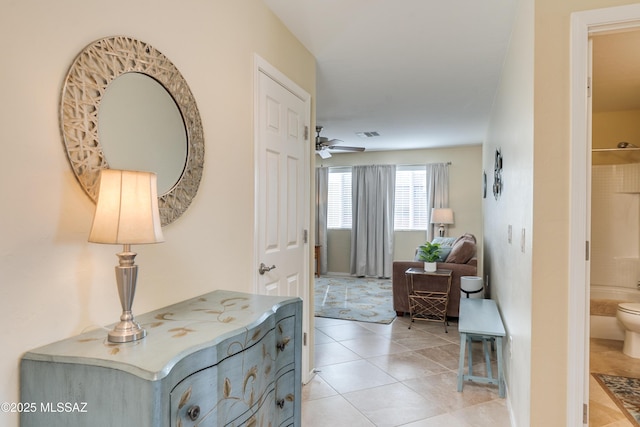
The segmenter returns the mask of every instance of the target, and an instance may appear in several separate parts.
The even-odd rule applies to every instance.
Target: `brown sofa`
[[[437,262],[437,269],[452,270],[452,278],[447,308],[447,317],[459,317],[460,293],[460,279],[464,276],[477,276],[476,240],[475,236],[469,233],[465,233],[458,238],[446,237],[436,237],[432,243],[441,243],[443,262]],[[393,263],[392,279],[393,307],[399,317],[409,312],[409,303],[405,271],[410,268],[423,268],[424,264],[422,261],[397,261]],[[423,287],[427,290],[429,276],[424,279]]]
[[[452,271],[452,279],[447,310],[447,316],[457,318],[459,313],[460,293],[460,278],[463,276],[477,276],[477,258],[474,257],[465,264],[438,262],[437,269],[446,269]],[[409,305],[406,284],[405,271],[410,268],[422,268],[425,263],[418,261],[393,261],[392,289],[393,293],[393,307],[397,314],[401,316],[409,312]]]

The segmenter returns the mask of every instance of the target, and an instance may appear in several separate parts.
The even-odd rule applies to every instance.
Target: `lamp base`
[[[120,317],[120,321],[108,335],[108,341],[115,343],[123,343],[135,341],[145,338],[146,332],[134,319],[132,312],[133,301],[135,294],[138,266],[133,263],[136,256],[135,252],[130,251],[130,245],[124,245],[123,252],[117,254],[119,261],[119,265],[115,267],[116,276],[118,291],[122,308],[122,313]]]
[[[108,334],[108,342],[121,343],[131,342],[142,339],[146,337],[146,330],[140,327],[140,325],[135,321],[130,313],[121,315],[121,320]],[[125,317],[131,317],[126,319]]]

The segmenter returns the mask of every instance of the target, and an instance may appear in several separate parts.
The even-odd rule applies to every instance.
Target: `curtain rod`
[[[419,164],[399,164],[396,166],[421,166],[425,164],[423,164],[417,163]],[[339,168],[342,167],[351,167],[355,165],[343,165],[341,166],[328,166],[331,167]],[[445,162],[443,163],[447,165],[452,165],[452,162],[450,161],[449,162]],[[431,164],[435,164],[442,163],[444,162],[439,162],[437,163],[428,163]],[[321,162],[320,166],[315,166],[318,167],[323,167],[323,165]]]

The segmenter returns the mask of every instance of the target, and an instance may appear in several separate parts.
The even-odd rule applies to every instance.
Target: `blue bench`
[[[502,354],[502,340],[506,333],[495,301],[488,299],[475,299],[463,298],[460,302],[458,330],[460,334],[460,354],[458,374],[458,391],[462,393],[464,381],[471,381],[480,383],[497,384],[500,397],[505,397],[505,391]],[[472,343],[475,338],[483,341],[483,350],[487,367],[487,376],[478,376],[473,374],[472,349]],[[498,374],[495,378],[492,372],[490,360],[490,348],[489,343],[495,340],[496,344]],[[465,350],[468,355],[468,373],[464,374],[464,364]]]

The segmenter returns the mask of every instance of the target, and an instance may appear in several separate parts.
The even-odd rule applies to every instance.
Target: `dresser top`
[[[200,350],[211,347],[227,339],[249,331],[253,327],[257,326],[282,306],[299,303],[300,298],[267,296],[219,290],[144,314],[136,316],[136,321],[147,330],[147,337],[136,342],[119,344],[107,342],[107,330],[101,329],[91,331],[29,351],[24,355],[23,359],[99,366],[121,370],[149,380],[156,380],[165,377],[176,363],[185,357]]]

